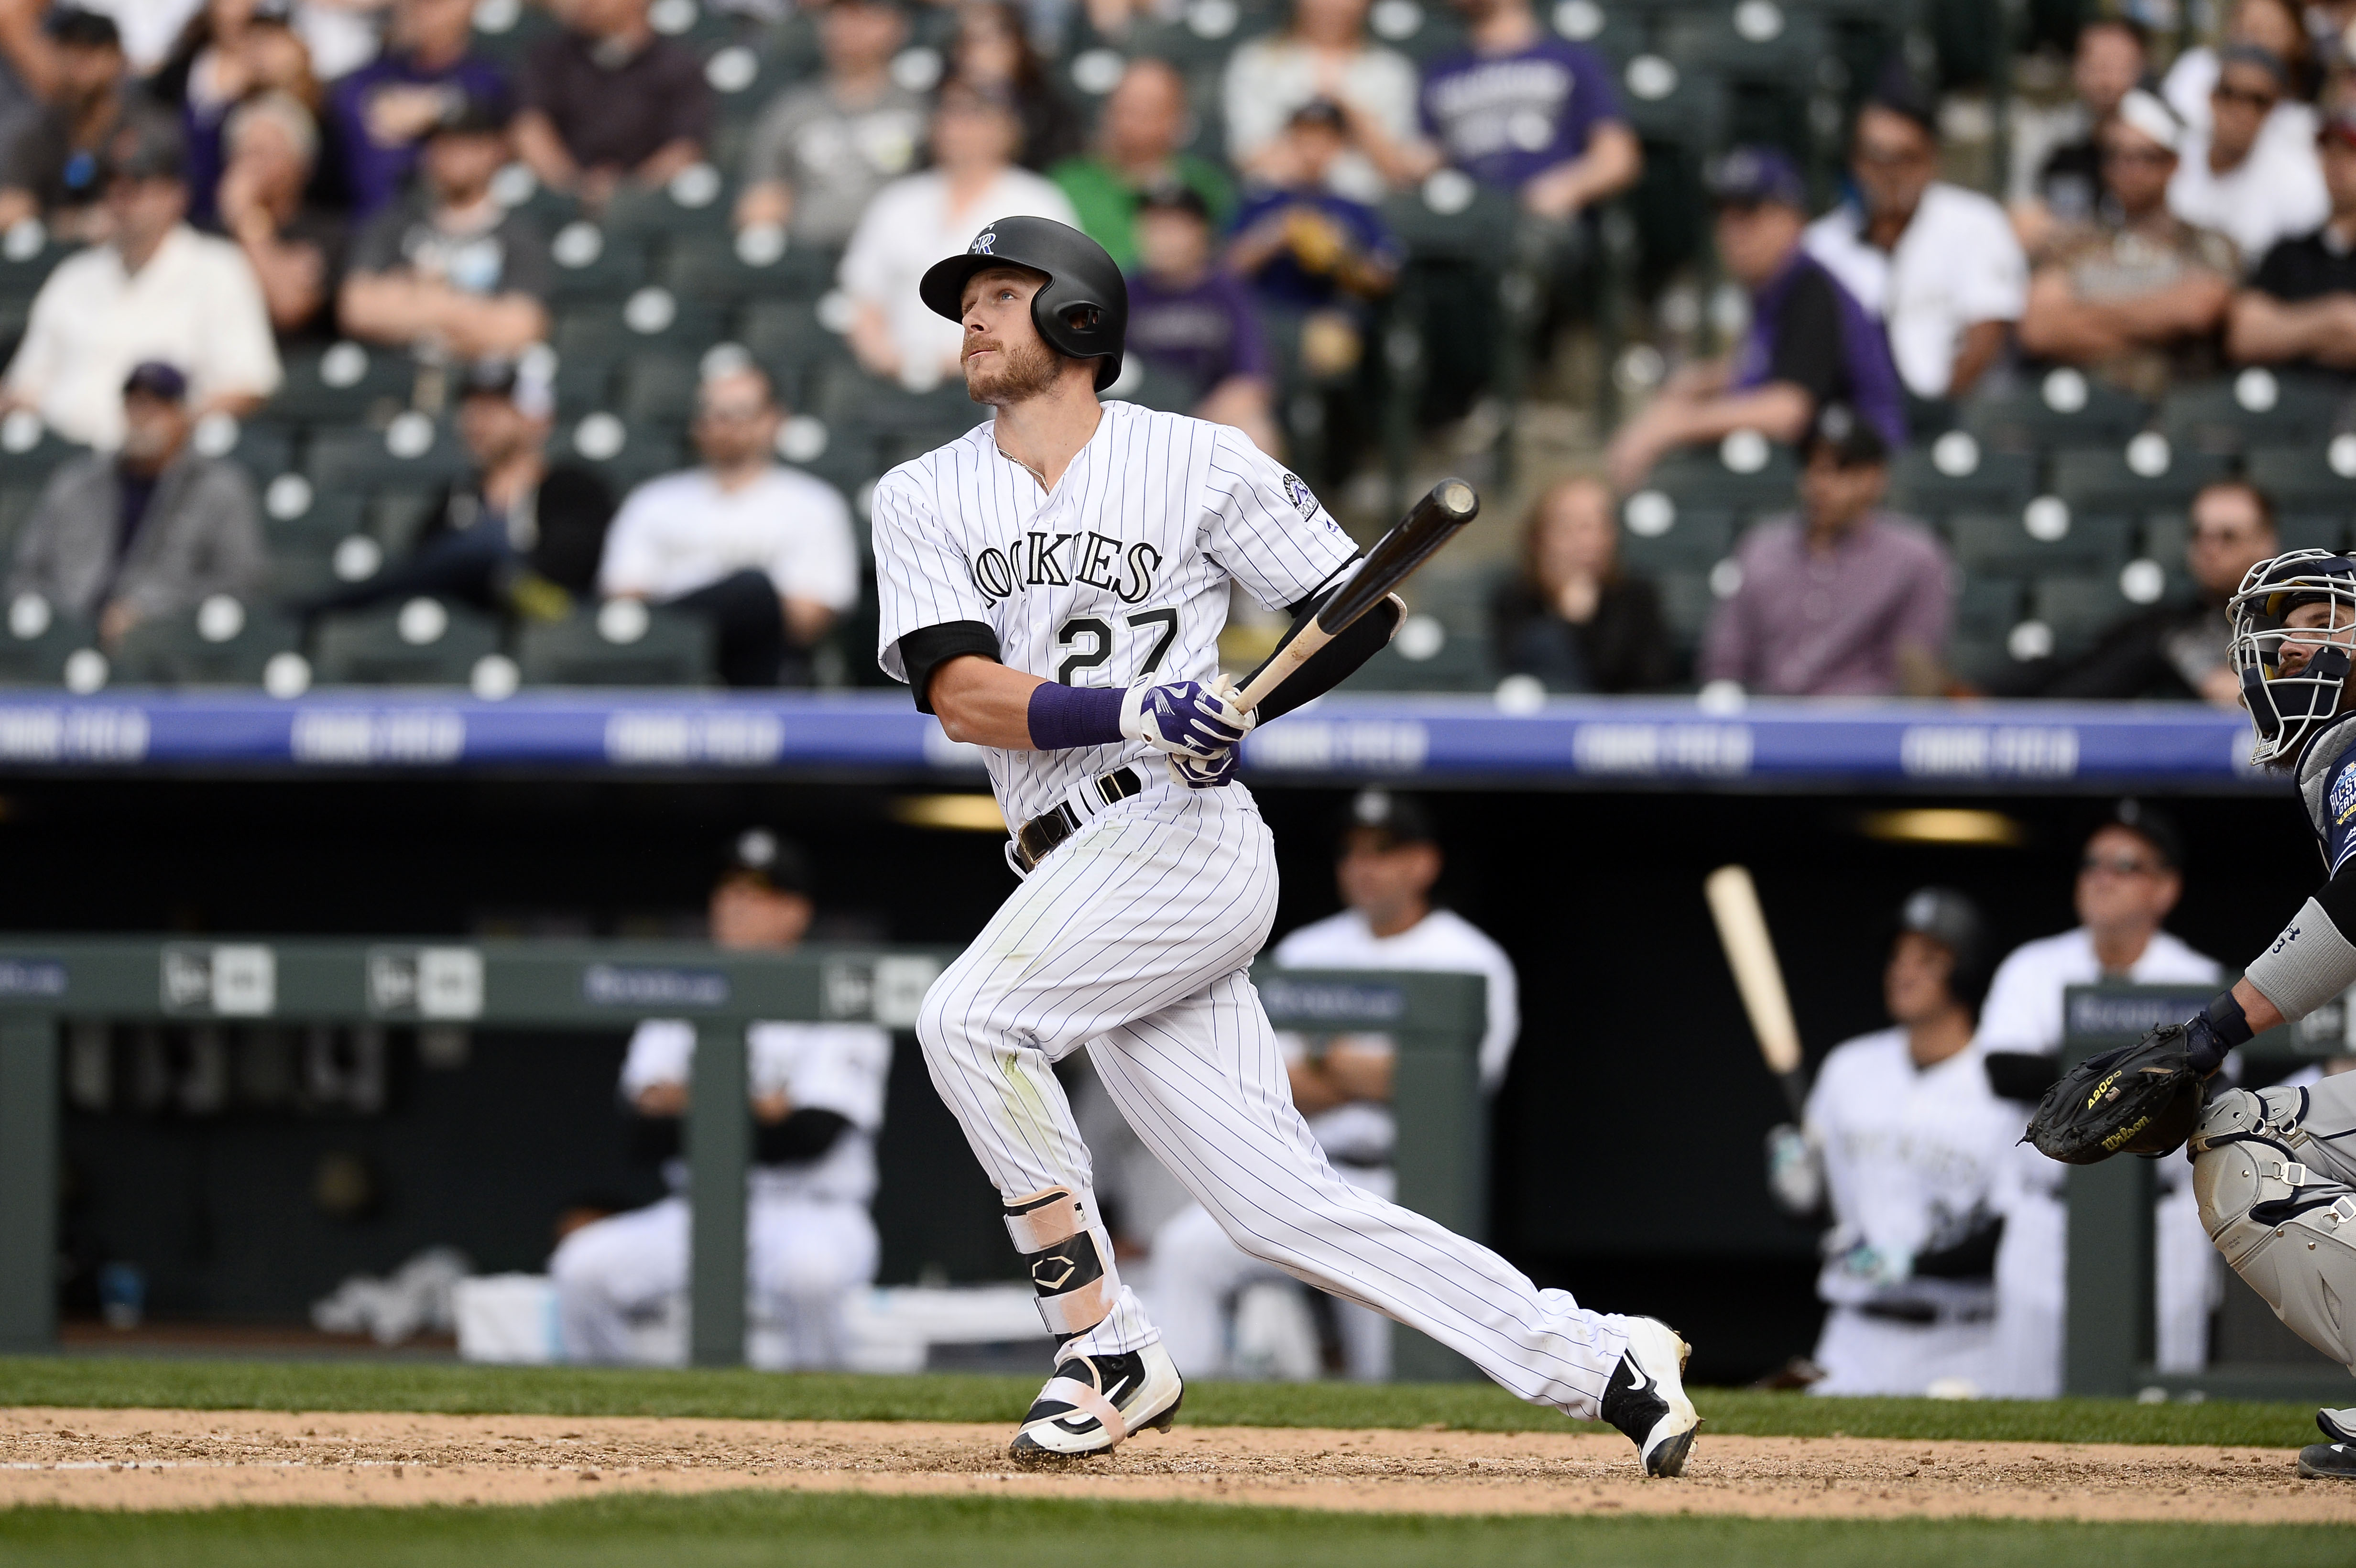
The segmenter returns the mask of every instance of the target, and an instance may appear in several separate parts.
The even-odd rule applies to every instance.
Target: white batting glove
[[[1813,1214],[1824,1201],[1825,1181],[1820,1155],[1813,1139],[1799,1126],[1785,1122],[1771,1129],[1766,1137],[1766,1168],[1769,1190],[1779,1208],[1798,1218]]]
[[[1130,687],[1125,695],[1121,709],[1121,730],[1130,739],[1142,741],[1162,753],[1210,763],[1239,743],[1255,725],[1255,716],[1234,707],[1221,683],[1210,686],[1189,680],[1161,685]]]

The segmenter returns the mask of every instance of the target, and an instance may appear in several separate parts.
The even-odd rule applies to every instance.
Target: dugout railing
[[[947,949],[815,945],[787,954],[730,953],[698,943],[109,938],[0,937],[0,1351],[41,1352],[57,1347],[62,1036],[68,1023],[378,1025],[477,1030],[617,1029],[645,1017],[689,1018],[698,1032],[684,1140],[692,1202],[690,1355],[694,1365],[741,1365],[745,1347],[745,1177],[752,1149],[744,1032],[753,1020],[872,1022],[900,1032],[912,1029],[926,989],[954,953]],[[1396,1040],[1398,1200],[1467,1235],[1485,1233],[1488,1157],[1476,1057],[1486,1018],[1483,983],[1477,976],[1261,969],[1254,974],[1272,1023],[1308,1033],[1382,1032]],[[1397,1375],[1426,1381],[1469,1375],[1466,1363],[1419,1335],[1398,1329]]]
[[[2293,1400],[2338,1404],[2351,1395],[2349,1375],[2318,1352],[2311,1366],[2299,1362],[2212,1362],[2197,1372],[2164,1371],[2158,1368],[2155,1303],[2157,1161],[2118,1157],[2067,1171],[2067,1292],[2064,1328],[2064,1392],[2072,1395],[2199,1397]],[[2063,1065],[2136,1040],[2151,1028],[2189,1018],[2214,995],[2214,986],[2097,985],[2064,988]],[[2254,1077],[2281,1079],[2297,1062],[2355,1052],[2343,1000],[2297,1026],[2272,1029],[2244,1047],[2240,1055]],[[2249,1290],[2215,1260],[2227,1293]],[[2181,1150],[2166,1159],[2183,1163]]]

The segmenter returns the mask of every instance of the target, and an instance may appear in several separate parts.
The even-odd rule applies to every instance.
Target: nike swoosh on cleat
[[[1626,1360],[1633,1381],[1630,1389],[1631,1393],[1642,1393],[1657,1391],[1657,1379],[1649,1377],[1633,1357],[1629,1356]]]

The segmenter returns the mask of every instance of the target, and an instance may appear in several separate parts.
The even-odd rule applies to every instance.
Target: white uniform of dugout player
[[[885,475],[873,499],[882,663],[957,740],[982,745],[1023,883],[926,995],[917,1029],[933,1079],[1001,1195],[1060,1353],[1056,1370],[1012,1445],[1022,1458],[1102,1452],[1139,1427],[1168,1424],[1183,1392],[1180,1376],[1138,1297],[1122,1285],[1091,1189],[1089,1161],[1052,1065],[1084,1045],[1108,1093],[1146,1145],[1248,1252],[1337,1296],[1375,1307],[1457,1350],[1522,1398],[1619,1424],[1656,1474],[1680,1469],[1697,1419],[1679,1383],[1684,1343],[1656,1321],[1601,1315],[1533,1282],[1492,1252],[1353,1186],[1335,1173],[1290,1099],[1281,1053],[1246,974],[1273,920],[1277,877],[1270,837],[1248,791],[1228,782],[1250,720],[1213,688],[1230,582],[1269,608],[1300,606],[1344,571],[1355,547],[1305,486],[1231,429],[1097,399],[1118,370],[1128,299],[1112,260],[1078,231],[1043,219],[1005,219],[926,275],[925,303],[963,323],[968,390],[997,411],[994,421]]]
[[[1845,1041],[1826,1055],[1806,1099],[1805,1131],[1782,1126],[1769,1139],[1771,1187],[1786,1210],[1804,1216],[1830,1208],[1817,1293],[1829,1307],[1813,1358],[1826,1374],[1809,1392],[1825,1394],[1891,1395],[1984,1392],[1991,1381],[1995,1307],[1992,1271],[2000,1222],[1994,1196],[2007,1154],[2019,1136],[2020,1115],[1991,1091],[1974,1034],[1973,1004],[1983,975],[1981,919],[1967,899],[1949,890],[1927,887],[1905,901],[1884,977],[1885,1003],[1897,1026]]]
[[[1487,1021],[1478,1057],[1481,1086],[1493,1094],[1505,1075],[1519,1027],[1516,976],[1511,961],[1494,940],[1453,911],[1432,907],[1429,895],[1443,867],[1440,849],[1420,804],[1387,791],[1367,789],[1354,799],[1341,844],[1336,880],[1350,908],[1291,932],[1274,950],[1278,965],[1314,969],[1422,970],[1481,975],[1486,981]],[[1315,1051],[1307,1037],[1287,1031],[1277,1037],[1286,1061],[1293,1101],[1341,1178],[1387,1200],[1396,1193],[1396,1119],[1390,1104],[1394,1047],[1386,1036],[1340,1036]],[[1285,1276],[1280,1269],[1241,1250],[1205,1209],[1196,1203],[1173,1216],[1153,1234],[1148,1305],[1173,1360],[1200,1377],[1230,1372],[1228,1302],[1244,1285]],[[1336,1320],[1348,1374],[1356,1381],[1385,1381],[1391,1372],[1391,1325],[1379,1314],[1350,1302],[1336,1301]]]
[[[1998,966],[1981,1015],[1979,1042],[2003,1087],[2009,1061],[2028,1054],[2041,1059],[2042,1072],[2019,1096],[2032,1103],[2052,1075],[2050,1060],[2063,1042],[2063,987],[2111,979],[2143,984],[2215,985],[2220,965],[2159,927],[2181,892],[2177,834],[2163,816],[2140,802],[2124,801],[2086,842],[2075,890],[2080,927],[2019,946]],[[2005,1232],[1997,1259],[1997,1360],[1991,1394],[2046,1399],[2062,1393],[2068,1235],[2064,1167],[2023,1143],[2008,1157]],[[2220,1284],[2184,1167],[2163,1161],[2155,1219],[2156,1361],[2164,1371],[2195,1371],[2205,1364],[2209,1320]]]
[[[868,1208],[877,1185],[873,1140],[881,1125],[891,1051],[889,1034],[873,1026],[764,1022],[747,1030],[748,1087],[757,1131],[747,1196],[748,1359],[768,1369],[841,1367],[849,1349],[843,1313],[851,1293],[873,1282],[879,1245]],[[672,1157],[663,1167],[672,1195],[651,1205],[592,1222],[567,1235],[552,1260],[562,1342],[568,1361],[684,1364],[691,1221],[683,1163]],[[743,835],[735,863],[712,893],[712,933],[722,946],[776,949],[795,946],[810,922],[811,909],[798,854],[763,829]],[[644,1021],[633,1034],[621,1074],[619,1092],[648,1129],[674,1142],[691,1073],[695,1028],[682,1019]]]

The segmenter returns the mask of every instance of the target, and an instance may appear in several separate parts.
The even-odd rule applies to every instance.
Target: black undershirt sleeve
[[[1839,396],[1847,384],[1842,356],[1842,323],[1830,276],[1816,267],[1808,267],[1794,280],[1777,323],[1770,356],[1769,380],[1797,384],[1820,405]]]
[[[1001,646],[992,628],[979,621],[958,621],[916,629],[902,636],[896,643],[917,709],[929,715],[935,712],[929,698],[929,683],[934,672],[951,658],[969,655],[984,657],[993,662],[1002,662]]]

